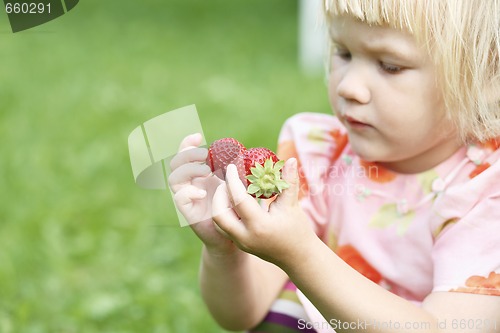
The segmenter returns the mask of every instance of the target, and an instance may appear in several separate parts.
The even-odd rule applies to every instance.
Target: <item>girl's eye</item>
[[[351,59],[351,55],[349,51],[340,49],[334,49],[333,55],[338,57],[342,59],[343,60],[349,60]]]
[[[351,55],[350,52],[343,50],[338,50],[340,51],[336,51],[335,54],[336,55],[342,59],[345,60],[349,60],[351,59]]]
[[[333,44],[332,47],[332,54],[344,60],[350,60],[351,58],[351,54],[348,50],[341,46]]]
[[[388,64],[383,62],[380,62],[380,66],[382,70],[388,73],[392,74],[396,74],[400,73],[403,69],[402,67],[395,65]]]

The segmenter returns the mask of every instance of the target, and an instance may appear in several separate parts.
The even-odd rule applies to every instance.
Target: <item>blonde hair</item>
[[[348,15],[372,25],[387,25],[393,28],[408,31],[427,48],[438,70],[439,84],[442,88],[443,98],[449,117],[454,120],[463,141],[475,140],[484,141],[500,136],[500,0],[323,0],[327,24],[335,16]]]

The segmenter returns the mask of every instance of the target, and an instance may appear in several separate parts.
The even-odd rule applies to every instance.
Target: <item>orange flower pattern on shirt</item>
[[[328,133],[335,143],[334,148],[335,146],[335,148],[330,159],[331,163],[337,160],[344,149],[348,142],[348,137],[346,133],[342,133],[339,129],[334,129],[328,132]]]
[[[375,182],[382,183],[386,183],[391,181],[396,178],[397,174],[381,166],[375,162],[370,162],[360,159],[360,164],[365,170],[365,172],[369,179]]]
[[[489,149],[493,151],[498,150],[496,149],[500,148],[500,138],[493,138],[495,139],[491,139],[483,143],[480,143],[480,145],[484,148]]]
[[[350,244],[346,245],[339,246],[336,253],[343,260],[350,266],[364,276],[377,284],[381,282],[382,278],[381,274],[367,262],[357,250]]]
[[[469,174],[469,178],[471,178],[471,179],[475,177],[491,166],[491,164],[487,162],[486,162],[479,165]]]
[[[286,160],[293,157],[297,159],[297,163],[299,174],[299,180],[300,186],[299,195],[299,199],[307,195],[309,189],[306,177],[305,176],[302,167],[295,145],[293,141],[284,141],[278,144],[277,155],[281,160]]]
[[[452,289],[451,291],[456,292],[461,292],[468,293],[489,295],[496,296],[500,296],[500,274],[494,273],[496,272],[491,272],[487,277],[479,276],[475,275],[468,278],[465,283],[465,287],[460,287],[456,289]]]
[[[320,128],[311,128],[308,133],[307,138],[308,141],[314,144],[319,144],[325,146],[325,144],[330,143],[333,150],[328,152],[329,156],[329,162],[331,163],[335,162],[339,158],[341,154],[348,142],[348,135],[344,132],[339,129],[335,129],[327,130]]]

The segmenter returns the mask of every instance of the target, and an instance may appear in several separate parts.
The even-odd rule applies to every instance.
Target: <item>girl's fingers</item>
[[[273,204],[276,205],[295,205],[298,201],[299,185],[300,185],[299,181],[297,160],[294,158],[289,158],[285,163],[282,172],[282,177],[290,186],[282,192],[277,198]]]
[[[180,190],[174,194],[174,201],[177,208],[180,212],[185,218],[188,224],[193,225],[197,223],[207,221],[211,221],[211,213],[209,209],[203,204],[203,200],[207,198],[207,192],[203,190],[191,185],[187,185]]]
[[[218,229],[222,230],[225,236],[231,238],[232,235],[239,234],[243,231],[243,226],[240,221],[238,216],[232,208],[232,204],[229,200],[227,186],[224,182],[217,187],[217,188],[214,194],[212,202],[212,218]]]
[[[182,151],[191,146],[193,147],[197,147],[201,144],[202,140],[202,136],[201,133],[195,133],[185,137],[181,142],[179,147],[179,151]]]
[[[206,197],[207,193],[205,190],[203,190],[191,185],[187,185],[174,194],[174,200],[178,207],[187,206],[185,205],[192,204],[193,200],[200,200]]]
[[[200,177],[208,177],[211,173],[211,169],[206,164],[188,163],[174,170],[170,175],[168,179],[169,185],[174,192],[178,191],[181,187],[190,182],[195,178]]]
[[[234,209],[238,216],[240,216],[243,221],[258,218],[258,214],[262,214],[262,210],[260,206],[256,200],[251,196],[247,192],[245,187],[239,177],[237,169],[234,164],[230,164],[227,168],[226,173],[226,181],[230,200]]]
[[[175,155],[172,159],[170,163],[170,167],[172,171],[176,169],[182,165],[188,163],[199,162],[197,163],[205,162],[208,154],[208,149],[189,146]]]

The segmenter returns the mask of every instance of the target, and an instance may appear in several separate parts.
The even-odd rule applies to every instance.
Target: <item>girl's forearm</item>
[[[220,256],[210,254],[204,246],[200,272],[200,285],[203,298],[215,320],[224,328],[230,330],[241,330],[250,329],[262,320],[286,279],[285,273],[279,268],[252,255],[238,250],[229,255]]]
[[[388,291],[364,277],[344,262],[323,243],[318,240],[306,251],[302,251],[301,258],[296,258],[291,262],[280,265],[285,270],[296,285],[316,307],[337,332],[355,332],[362,331],[368,333],[375,332],[379,333],[394,332],[413,332],[405,327],[405,323],[423,323],[419,327],[415,327],[414,332],[435,332],[437,327],[437,320],[433,315],[410,302]],[[311,323],[318,325],[325,325],[325,323]]]

